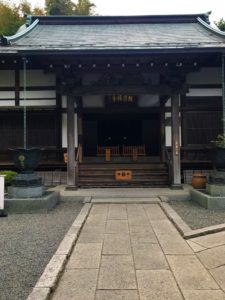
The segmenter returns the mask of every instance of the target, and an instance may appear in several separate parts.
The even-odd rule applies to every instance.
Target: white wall
[[[100,95],[96,95],[92,96],[84,96],[82,100],[83,104],[83,107],[86,108],[103,108],[104,106],[104,96]]]
[[[26,82],[27,86],[55,86],[56,84],[56,78],[55,74],[48,73],[44,73],[44,71],[42,70],[26,70]],[[23,86],[23,70],[21,70],[20,73],[20,86]]]
[[[138,106],[141,107],[158,107],[160,104],[159,99],[159,95],[142,95],[138,96]]]
[[[191,88],[187,94],[185,95],[195,97],[203,96],[207,97],[214,96],[222,96],[222,88]]]
[[[67,148],[67,114],[63,113],[62,116],[62,146],[63,148]],[[77,114],[75,114],[74,127],[75,125],[75,147],[78,147],[78,131],[77,122],[78,124],[77,119]]]
[[[11,70],[0,70],[0,87],[14,87],[15,85],[15,71]]]
[[[190,84],[221,84],[222,80],[222,73],[221,68],[203,68],[198,72],[193,72],[188,74],[186,78],[187,83]]]

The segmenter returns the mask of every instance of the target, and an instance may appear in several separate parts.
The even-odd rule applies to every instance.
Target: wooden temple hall
[[[12,169],[9,148],[23,147],[24,123],[24,112],[26,112],[26,125],[27,147],[42,147],[42,159],[39,170],[67,172],[67,187],[147,186],[152,187],[165,186],[180,187],[188,170],[212,169],[206,150],[212,139],[224,130],[222,122],[225,102],[225,34],[209,25],[209,14],[189,15],[123,16],[94,16],[90,17],[68,16],[28,16],[26,25],[22,26],[16,35],[8,37],[0,36],[0,169]]]

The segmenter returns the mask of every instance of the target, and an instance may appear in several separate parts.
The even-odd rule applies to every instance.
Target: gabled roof
[[[28,17],[28,27],[23,31],[11,37],[2,37],[0,44],[9,47],[0,47],[0,52],[18,52],[22,51],[31,52],[56,51],[85,52],[90,51],[94,52],[107,51],[149,51],[183,49],[209,49],[207,50],[218,49],[225,50],[225,34],[218,30],[212,28],[209,24],[208,14],[195,14],[193,15],[180,15],[134,16],[93,16],[89,17],[71,16],[32,16]]]

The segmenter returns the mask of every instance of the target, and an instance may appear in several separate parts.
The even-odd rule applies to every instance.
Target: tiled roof
[[[225,34],[223,35],[210,28],[208,24],[197,16],[191,20],[187,18],[182,21],[176,18],[172,19],[167,23],[160,21],[160,23],[154,15],[154,23],[149,16],[149,23],[145,18],[144,22],[136,20],[135,22],[129,21],[129,17],[126,17],[127,22],[93,22],[90,24],[91,17],[86,17],[80,22],[63,22],[61,17],[59,22],[51,22],[55,18],[50,18],[51,23],[42,17],[40,22],[36,21],[35,27],[19,37],[12,37],[8,39],[11,46],[7,47],[8,50],[33,50],[37,51],[42,50],[68,50],[77,51],[90,50],[94,51],[105,50],[141,50],[164,49],[201,48],[225,48]],[[101,16],[97,18],[101,21]],[[107,16],[102,18],[107,20]],[[160,16],[161,20],[164,17]]]

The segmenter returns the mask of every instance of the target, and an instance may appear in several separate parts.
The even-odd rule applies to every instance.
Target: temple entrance
[[[122,146],[143,146],[145,149],[146,156],[159,156],[160,142],[160,122],[159,113],[153,113],[151,114],[137,114],[101,115],[83,115],[83,138],[84,156],[97,156],[97,146],[107,147],[117,146],[122,156]]]

